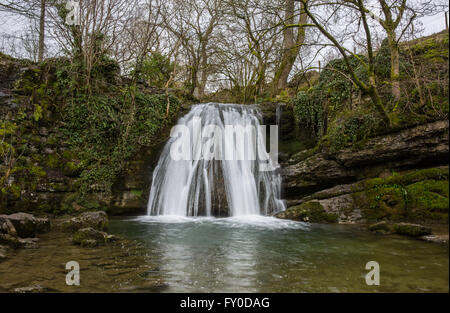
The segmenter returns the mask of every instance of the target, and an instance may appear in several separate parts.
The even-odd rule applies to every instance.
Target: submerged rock
[[[432,233],[431,228],[423,226],[418,224],[404,223],[399,223],[393,225],[394,232],[397,234],[404,235],[412,237],[417,237],[429,235]]]
[[[90,227],[96,230],[102,231],[107,229],[108,225],[108,218],[106,213],[102,211],[97,211],[93,212],[85,212],[78,216],[69,219],[62,222],[60,225],[61,230],[67,232],[75,232],[81,229]]]
[[[449,235],[428,235],[426,236],[422,236],[418,238],[420,239],[429,242],[444,244],[448,243],[449,239]]]
[[[13,289],[13,292],[16,293],[41,293],[50,291],[50,290],[42,286],[38,285],[34,285],[32,286],[17,288]]]
[[[23,238],[25,239],[20,238],[18,239],[21,248],[30,249],[36,249],[39,247],[38,243],[39,239],[37,238]]]
[[[0,244],[8,246],[15,249],[20,248],[30,249],[34,249],[39,247],[38,244],[39,239],[37,238],[20,238],[13,236],[9,234],[0,234]]]

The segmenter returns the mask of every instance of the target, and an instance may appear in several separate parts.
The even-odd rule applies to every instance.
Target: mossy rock
[[[405,200],[404,189],[398,186],[386,186],[382,185],[365,191],[356,193],[352,195],[356,206],[360,208],[364,218],[368,221],[378,221],[383,219],[396,220],[402,220],[405,216],[406,201]]]
[[[82,228],[86,228],[90,227],[96,230],[102,231],[107,229],[108,225],[108,219],[106,213],[102,211],[98,211],[96,212],[86,212],[76,217],[70,218],[62,222],[60,225],[61,230],[65,232],[75,232]]]
[[[324,208],[319,202],[315,201],[308,201],[297,206],[291,207],[284,211],[276,214],[275,217],[283,219],[288,219],[307,222],[320,223],[334,223],[338,222],[338,215],[331,213],[327,213]]]
[[[382,221],[371,225],[369,226],[369,230],[378,234],[388,234],[392,233],[393,229],[392,225],[388,224],[386,221]]]
[[[429,221],[448,222],[449,196],[449,182],[448,184],[449,171],[449,167],[439,167],[426,169],[410,171],[403,173],[394,173],[390,176],[383,178],[379,178],[369,179],[359,183],[352,188],[354,190],[364,190],[359,192],[353,192],[352,195],[356,206],[360,208],[365,219],[370,222],[374,222],[382,220],[397,221],[409,221],[414,222]]]
[[[418,220],[440,220],[448,223],[449,199],[449,182],[447,181],[426,180],[424,181],[418,182],[411,185],[407,186],[408,211],[408,215],[411,219]]]
[[[99,231],[91,227],[87,227],[79,230],[75,233],[72,238],[72,243],[80,245],[83,247],[94,247],[118,240],[117,236],[110,235],[105,232]]]
[[[417,237],[429,235],[432,233],[431,228],[423,226],[418,224],[403,223],[393,224],[393,228],[396,234],[409,236],[412,237]]]

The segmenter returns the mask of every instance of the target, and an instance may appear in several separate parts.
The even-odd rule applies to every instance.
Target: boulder
[[[39,233],[44,233],[50,231],[50,222],[48,218],[37,218],[30,214],[26,213],[17,213],[5,216],[8,219],[14,227],[16,231],[18,236],[24,238],[28,238],[35,237]]]
[[[91,227],[83,228],[75,232],[72,238],[72,243],[80,245],[83,247],[94,247],[108,243],[114,241],[118,239],[116,236],[110,235],[105,232],[97,230]]]
[[[9,234],[13,236],[17,236],[17,232],[14,226],[8,218],[8,216],[4,215],[0,215],[0,234]]]
[[[355,223],[360,222],[364,220],[362,214],[361,209],[354,204],[354,200],[351,194],[345,194],[325,199],[317,200],[324,209],[327,214],[331,214],[337,216],[339,223]]]
[[[376,223],[369,226],[369,230],[379,234],[388,234],[392,233],[393,229],[392,230],[392,225],[388,224],[386,221],[383,221]]]
[[[0,245],[4,245],[8,246],[12,248],[18,248],[22,245],[21,244],[18,238],[9,234],[0,234]]]
[[[65,232],[75,232],[83,228],[87,228],[89,227],[101,231],[106,230],[108,226],[108,218],[106,213],[102,211],[96,211],[94,212],[87,212],[83,213],[78,216],[70,218],[62,222],[60,225],[61,230]]]
[[[404,235],[412,237],[419,237],[429,235],[432,233],[431,228],[423,226],[418,224],[404,223],[399,223],[397,224],[393,224],[393,229],[396,234]]]
[[[288,219],[306,222],[321,223],[334,223],[338,221],[338,216],[332,213],[327,213],[322,205],[317,201],[308,201],[297,206],[291,207],[284,211],[275,214],[275,217],[282,219]]]

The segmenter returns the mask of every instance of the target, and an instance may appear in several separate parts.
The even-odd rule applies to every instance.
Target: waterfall
[[[154,172],[148,205],[148,215],[204,216],[269,215],[285,209],[284,202],[280,200],[281,186],[281,179],[278,162],[269,156],[266,150],[266,133],[261,123],[262,115],[256,106],[208,103],[193,106],[188,114],[180,119],[176,127],[172,129],[171,136],[164,148]],[[241,133],[232,133],[230,129],[248,130],[244,137]],[[279,135],[273,133],[278,127],[270,126],[270,137]],[[272,170],[263,170],[264,163]],[[245,150],[241,149],[244,142]]]

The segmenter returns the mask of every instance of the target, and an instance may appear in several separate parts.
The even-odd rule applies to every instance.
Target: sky
[[[26,23],[22,20],[24,19],[17,16],[17,15],[0,12],[0,51],[3,50],[1,38],[6,35],[7,36],[17,36],[24,32],[27,28]],[[445,12],[441,12],[433,16],[427,16],[419,19],[422,24],[424,29],[421,35],[425,36],[442,31],[445,27]],[[8,53],[8,50],[3,52]]]
[[[423,25],[424,29],[424,34],[422,35],[431,35],[431,34],[439,32],[445,29],[445,16],[444,11],[440,13],[433,16],[427,16],[420,19]]]

